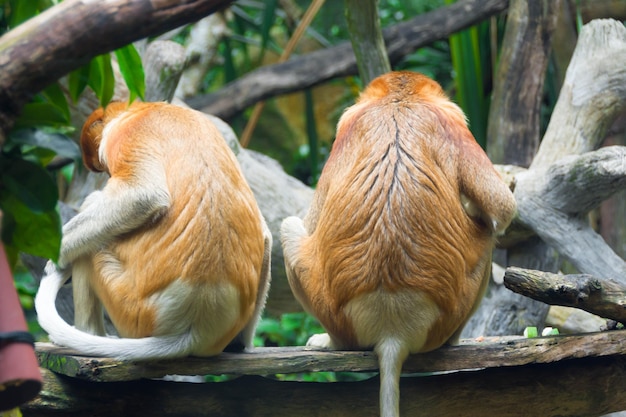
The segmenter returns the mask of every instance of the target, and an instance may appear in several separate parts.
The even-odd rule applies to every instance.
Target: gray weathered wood
[[[566,75],[563,86],[542,142],[530,168],[547,167],[559,159],[568,155],[576,155],[596,149],[605,138],[607,130],[617,115],[626,105],[626,29],[622,23],[614,20],[604,19],[593,21],[583,27]]]
[[[594,417],[626,408],[626,360],[623,354],[624,332],[601,333],[602,338],[566,338],[532,339],[539,347],[525,349],[513,342],[502,353],[501,360],[521,350],[539,357],[558,359],[561,339],[571,343],[571,359],[555,363],[541,363],[503,368],[479,369],[481,359],[490,355],[489,351],[476,352],[477,356],[466,359],[467,366],[475,366],[474,371],[446,372],[438,375],[402,377],[400,384],[400,407],[402,416],[448,417],[453,416],[473,417],[494,416],[502,417],[555,416]],[[152,380],[100,383],[64,377],[42,368],[44,384],[42,392],[35,400],[21,407],[24,417],[63,416],[160,416],[265,417],[327,417],[378,416],[378,397],[379,381],[377,377],[358,382],[312,383],[278,381],[258,376],[245,376],[223,383],[195,384]],[[588,352],[600,353],[602,344],[607,342],[607,352],[619,345],[622,353],[599,357]]]
[[[186,63],[185,50],[181,45],[172,41],[166,41],[158,40],[148,44],[145,52],[142,57],[145,74],[145,80],[146,88],[145,101],[151,102],[158,101],[164,101],[171,102]]]
[[[548,169],[533,169],[517,175],[517,185],[515,191],[520,220],[530,226],[541,238],[569,260],[580,272],[613,279],[626,284],[626,264],[591,227],[584,215],[604,199],[624,187],[626,183],[626,147],[606,147],[580,156],[571,156],[556,163]]]
[[[511,267],[506,270],[504,280],[505,286],[515,292],[552,305],[559,305],[579,308],[599,316],[615,320],[626,324],[626,286],[609,279],[600,279],[588,274],[563,275],[519,268]]]
[[[97,358],[81,356],[70,350],[50,344],[38,343],[36,351],[42,366],[61,374],[90,381],[107,382],[136,380],[142,378],[156,378],[171,374],[194,375],[199,374],[266,375],[307,372],[334,371],[346,372],[377,371],[378,366],[375,354],[370,351],[326,351],[303,347],[257,348],[249,353],[225,353],[213,358],[185,358],[173,360],[134,362],[121,361],[111,358]],[[612,331],[591,334],[528,339],[520,337],[505,337],[473,339],[466,339],[458,346],[445,346],[435,351],[409,356],[403,367],[403,373],[441,372],[487,368],[509,367],[553,362],[582,357],[597,357],[615,355],[626,355],[626,331]]]
[[[626,264],[591,227],[585,217],[588,211],[613,193],[624,187],[624,178],[626,171],[624,164],[624,147],[613,147],[593,152],[600,144],[617,113],[626,106],[626,29],[622,23],[611,20],[595,20],[584,26],[567,72],[563,87],[546,133],[535,158],[527,171],[517,173],[514,193],[518,204],[519,220],[536,232],[539,237],[568,259],[580,272],[614,279],[626,284]]]

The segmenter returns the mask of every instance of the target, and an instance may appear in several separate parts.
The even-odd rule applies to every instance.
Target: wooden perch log
[[[626,323],[626,286],[609,279],[600,279],[588,274],[563,275],[519,268],[511,267],[505,273],[504,282],[505,286],[515,292],[552,305],[558,305],[578,308],[602,317],[612,319],[619,322]]]
[[[43,369],[44,387],[40,396],[22,407],[23,416],[113,416],[164,416],[195,415],[228,416],[319,417],[378,416],[378,397],[379,381],[376,377],[360,382],[313,383],[278,381],[254,375],[311,370],[377,370],[373,352],[334,352],[314,351],[301,348],[259,349],[252,353],[224,354],[212,359],[187,358],[182,360],[147,363],[121,363],[108,359],[67,356],[58,348],[39,343],[38,350],[43,362],[83,379],[69,378]],[[500,417],[537,415],[543,416],[595,416],[626,409],[626,357],[626,330],[582,335],[531,339],[489,339],[482,343],[474,341],[462,346],[442,348],[434,352],[411,356],[404,367],[404,372],[420,372],[436,370],[473,369],[463,372],[447,372],[431,376],[410,376],[401,379],[401,414],[407,416],[475,416],[496,415]],[[132,379],[182,371],[198,374],[240,373],[248,375],[223,383],[194,384],[151,380],[100,383],[93,380],[113,379],[133,374]]]
[[[323,371],[352,372],[379,371],[375,353],[371,351],[326,351],[303,347],[257,348],[249,353],[223,353],[216,357],[134,362],[122,361],[111,358],[97,358],[82,356],[73,351],[48,343],[38,343],[36,351],[41,366],[63,375],[95,382],[129,381],[145,378],[158,378],[171,374],[194,375],[267,375]],[[460,346],[445,346],[432,352],[410,355],[403,366],[403,373],[429,373],[517,366],[555,362],[582,357],[598,357],[616,355],[626,355],[626,330],[585,334],[583,335],[536,338],[529,339],[517,336],[470,339],[463,339]]]
[[[290,60],[284,63],[264,66],[241,77],[212,94],[196,96],[188,101],[190,106],[227,120],[258,102],[276,96],[301,90],[318,85],[331,79],[357,74],[357,66],[350,42],[346,41],[334,47],[313,52]],[[491,16],[506,10],[509,0],[464,0],[422,15],[383,30],[383,34],[391,64],[397,63],[407,55],[417,49],[472,25]]]

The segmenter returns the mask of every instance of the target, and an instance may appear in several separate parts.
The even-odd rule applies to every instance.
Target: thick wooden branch
[[[585,214],[600,205],[600,203],[626,187],[626,147],[620,146],[610,146],[578,156],[572,156],[564,158],[550,167],[542,178],[534,178],[534,184],[544,203],[562,212],[574,215]]]
[[[620,21],[608,20],[594,20],[583,27],[573,55],[554,111],[539,149],[530,167],[536,169],[541,167],[545,168],[564,156],[581,154],[597,148],[604,139],[607,131],[617,115],[626,107],[626,29]]]
[[[262,67],[244,76],[209,95],[201,95],[189,100],[190,106],[225,119],[230,118],[259,101],[280,95],[309,88],[334,78],[358,74],[356,61],[349,41],[334,47],[318,51],[292,59],[284,63]],[[472,25],[488,17],[506,10],[509,0],[462,0],[453,4],[419,16],[411,20],[385,29],[383,33],[391,64],[397,63],[409,53],[419,48]]]
[[[451,369],[449,362],[472,369],[464,372],[451,372],[425,377],[414,376],[401,378],[401,414],[407,416],[475,416],[496,415],[500,417],[519,416],[595,416],[626,409],[626,397],[622,394],[626,388],[626,341],[624,330],[586,335],[502,341],[441,349],[430,354],[411,356],[404,369],[408,372],[438,368]],[[358,382],[312,383],[278,381],[258,376],[245,376],[223,383],[195,384],[149,380],[101,383],[70,378],[42,369],[45,384],[40,396],[22,407],[23,416],[108,416],[113,415],[136,416],[167,416],[194,415],[229,416],[318,417],[378,416],[378,397],[379,381],[377,377]],[[294,354],[310,355],[310,359],[299,358],[294,361],[304,370],[328,368],[343,370],[341,357],[346,357],[350,364],[365,363],[364,369],[375,369],[375,358],[371,352],[322,352],[293,348],[208,359],[171,361],[169,366],[162,365],[160,372],[190,371],[194,374],[230,372],[235,368],[253,367],[256,373],[262,372],[263,355],[275,352],[268,362],[277,365],[264,370],[269,374],[279,370],[297,370],[290,363]],[[50,360],[60,363],[67,359],[67,367],[76,366],[78,360],[108,376],[112,375],[117,365],[103,362],[99,359],[62,356],[50,353]],[[154,374],[154,365],[142,369],[139,363],[131,366],[145,375]],[[325,367],[321,356],[325,356],[335,365]],[[239,359],[251,355],[257,355],[254,360]],[[43,354],[44,344],[37,348]],[[275,357],[282,350],[282,358]]]
[[[127,362],[109,358],[97,358],[81,356],[70,350],[50,344],[38,343],[36,351],[41,365],[60,374],[91,381],[105,382],[137,380],[143,378],[158,378],[170,374],[194,375],[199,374],[265,375],[326,371],[349,372],[378,371],[376,355],[370,351],[325,351],[302,347],[256,348],[252,353],[224,353],[214,358],[187,358],[172,360],[137,362]],[[508,367],[542,363],[551,363],[579,357],[583,351],[585,357],[595,357],[626,354],[626,331],[612,331],[578,336],[563,336],[528,339],[520,337],[495,337],[482,340],[464,339],[460,346],[445,346],[435,351],[409,356],[403,367],[403,373],[443,372],[484,368]]]
[[[599,145],[618,111],[626,107],[626,28],[619,22],[608,20],[595,20],[584,26],[547,131],[536,156],[528,170],[516,174],[515,194],[520,221],[536,232],[539,237],[568,259],[580,272],[613,279],[626,284],[626,264],[591,227],[585,217],[586,213],[606,198],[624,187],[626,170],[624,162],[626,153],[623,147],[613,147],[593,152]]]
[[[230,4],[233,0],[190,0],[186,1],[170,0],[153,1],[149,0],[121,0],[99,1],[66,0],[24,23],[0,38],[0,127],[0,133],[6,133],[24,105],[31,96],[62,76],[86,63],[90,58],[113,50],[148,36],[157,35],[186,23],[192,22]]]
[[[536,170],[532,169],[517,175],[515,194],[518,205],[519,219],[531,228],[547,243],[568,259],[580,272],[613,279],[626,284],[626,264],[591,227],[585,217],[586,211],[600,203],[602,199],[621,189],[626,183],[626,167],[624,163],[626,147],[609,147],[577,157],[573,157],[559,162],[546,170]]]
[[[505,273],[504,282],[505,286],[515,292],[552,305],[558,305],[578,308],[602,317],[612,319],[619,322],[626,323],[626,286],[609,279],[600,279],[588,274],[564,275],[513,267],[509,267]]]

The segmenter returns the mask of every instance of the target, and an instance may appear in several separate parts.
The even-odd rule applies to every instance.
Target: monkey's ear
[[[80,145],[82,152],[84,165],[90,170],[98,172],[102,172],[105,168],[101,163],[99,159],[99,149],[102,138],[102,133],[104,126],[103,118],[105,113],[103,108],[98,108],[92,113],[86,121],[81,132],[80,141]]]

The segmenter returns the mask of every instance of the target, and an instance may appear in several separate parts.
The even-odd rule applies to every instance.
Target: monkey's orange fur
[[[392,72],[375,79],[340,119],[332,151],[321,175],[312,205],[303,223],[296,218],[286,218],[281,230],[286,265],[292,290],[305,309],[317,317],[328,333],[329,339],[312,338],[310,344],[341,349],[375,348],[381,361],[381,414],[396,415],[397,381],[401,365],[407,354],[429,351],[457,338],[463,326],[480,301],[490,274],[491,254],[496,233],[503,232],[513,217],[516,206],[513,196],[467,128],[464,115],[445,95],[437,83],[418,73]],[[390,356],[391,366],[383,365],[384,356]]]
[[[146,357],[167,357],[191,354],[203,356],[218,354],[241,333],[240,342],[250,348],[255,325],[264,303],[269,283],[269,255],[271,236],[234,156],[213,124],[202,113],[163,103],[112,103],[105,108],[95,111],[86,122],[80,139],[85,164],[90,170],[107,172],[111,177],[101,194],[87,199],[80,213],[64,229],[60,266],[71,265],[74,281],[87,281],[97,300],[101,301],[122,338],[140,338],[188,335],[189,343],[177,351],[144,353]],[[136,348],[132,353],[103,352],[115,356],[142,359],[142,352]],[[76,343],[71,337],[55,336],[53,327],[49,336],[62,344]],[[87,322],[85,331],[93,332],[95,318],[77,319],[77,324]],[[90,297],[79,294],[75,301],[78,310]],[[107,225],[100,229],[89,225],[98,222],[97,211]]]

